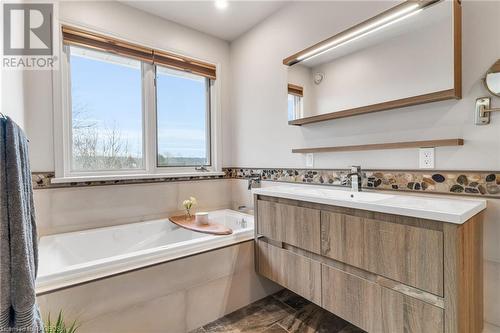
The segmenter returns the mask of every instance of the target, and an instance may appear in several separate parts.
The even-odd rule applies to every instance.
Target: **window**
[[[141,169],[144,165],[143,151],[142,90],[141,63],[136,60],[78,47],[70,46],[71,110],[72,127],[71,166],[71,171],[88,171],[134,169]]]
[[[214,104],[216,84],[215,66],[192,59],[132,44],[70,27],[62,27],[64,55],[62,65],[62,103],[59,119],[63,127],[56,135],[61,138],[60,156],[61,162],[56,161],[56,181],[67,179],[108,176],[123,177],[192,174],[199,171],[201,165],[208,171],[218,172],[215,143],[212,139],[217,130]]]
[[[156,94],[157,98],[157,141],[158,167],[179,166],[206,166],[211,164],[210,159],[210,102],[209,98],[210,80],[201,76],[157,66],[156,71],[157,75]]]
[[[296,85],[292,84],[288,84],[288,120],[293,120],[298,119],[303,117],[303,87]]]
[[[297,119],[302,118],[302,97],[290,94],[288,94],[288,121]]]

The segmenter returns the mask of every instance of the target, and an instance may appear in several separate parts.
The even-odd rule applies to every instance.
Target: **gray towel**
[[[0,332],[43,332],[43,325],[38,307],[36,303],[35,288],[35,282],[38,262],[37,241],[31,177],[28,154],[28,142],[23,132],[9,117],[0,119],[0,260]]]

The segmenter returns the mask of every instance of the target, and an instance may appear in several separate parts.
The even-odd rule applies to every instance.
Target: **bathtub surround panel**
[[[195,211],[208,211],[227,208],[231,207],[231,180],[207,180],[205,181],[175,182],[113,186],[87,187],[83,188],[61,188],[34,191],[34,198],[37,217],[38,232],[42,236],[52,234],[76,231],[142,221],[166,218],[183,212],[182,201],[192,196],[196,197],[199,203]]]
[[[78,320],[82,325],[79,332],[86,333],[119,331],[130,332],[159,331],[173,333],[182,333],[195,329],[259,299],[279,290],[277,286],[266,279],[258,277],[254,271],[253,252],[253,240],[240,244],[135,271],[57,291],[39,296],[38,301],[45,319],[50,311],[53,315],[63,308],[67,320]]]

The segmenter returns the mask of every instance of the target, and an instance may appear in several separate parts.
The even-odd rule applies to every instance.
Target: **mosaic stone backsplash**
[[[225,178],[225,176],[202,176],[204,175],[189,177],[178,177],[168,178],[164,177],[154,178],[137,179],[115,180],[92,181],[82,182],[60,183],[51,183],[51,181],[55,176],[54,172],[37,172],[32,174],[33,189],[60,188],[75,187],[94,186],[117,185],[151,183],[168,182],[191,181],[198,180],[221,179]]]
[[[412,171],[398,170],[387,171],[365,170],[363,174],[362,187],[370,189],[390,190],[420,192],[485,196],[500,197],[500,172],[488,172],[430,171]],[[226,168],[226,178],[246,178],[252,175],[260,174],[263,180],[267,180],[283,182],[328,185],[350,187],[350,181],[347,175],[351,170],[305,169],[261,169],[239,168]]]
[[[500,198],[500,172],[444,171],[427,171],[393,170],[389,171],[365,170],[363,176],[362,187],[371,189],[450,194],[495,197]],[[270,169],[256,168],[224,168],[225,176],[201,176],[170,178],[136,179],[130,180],[95,181],[58,184],[52,184],[50,180],[55,177],[53,172],[39,173],[33,173],[33,189],[71,187],[149,183],[189,181],[215,179],[243,179],[255,175],[260,175],[263,180],[292,183],[300,183],[349,187],[350,181],[347,176],[350,170],[322,169],[286,169],[274,168]]]

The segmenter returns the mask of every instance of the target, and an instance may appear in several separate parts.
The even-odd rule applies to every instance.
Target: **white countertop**
[[[282,185],[253,189],[253,194],[284,198],[315,203],[366,210],[412,217],[428,219],[458,224],[462,224],[472,217],[486,208],[486,200],[482,199],[476,199],[460,198],[454,199],[431,197],[369,192],[351,192],[347,190],[337,189],[332,189],[318,186],[306,185]]]

